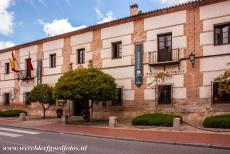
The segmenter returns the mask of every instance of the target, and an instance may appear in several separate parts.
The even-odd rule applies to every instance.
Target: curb
[[[128,138],[122,137],[104,136],[97,135],[82,133],[70,132],[66,132],[53,130],[38,128],[17,126],[9,125],[4,125],[0,124],[0,126],[8,127],[11,128],[28,129],[38,131],[44,131],[54,133],[68,134],[73,135],[78,135],[90,137],[94,137],[108,139],[112,139],[128,141],[144,142],[151,143],[161,144],[176,145],[186,146],[201,147],[207,148],[222,149],[230,150],[230,147],[226,146],[222,146],[210,144],[205,144],[187,143],[172,142],[162,141],[158,141],[148,140],[140,139]]]

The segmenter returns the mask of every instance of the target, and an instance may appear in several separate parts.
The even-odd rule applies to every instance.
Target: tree
[[[45,120],[45,114],[46,110],[48,110],[50,106],[53,102],[52,87],[48,86],[50,85],[44,84],[40,84],[36,86],[32,89],[32,90],[29,95],[29,98],[30,102],[39,102],[43,108],[43,117]]]
[[[83,100],[85,109],[84,115],[89,122],[90,120],[90,108],[92,108],[94,103],[97,102],[115,100],[116,98],[117,89],[116,88],[117,86],[113,77],[103,72],[98,69],[92,68],[85,69],[83,68],[84,69],[72,70],[66,73],[60,78],[59,79],[54,88],[54,95],[56,99],[75,100]],[[91,100],[91,104],[89,106],[88,101]]]
[[[225,73],[219,76],[215,79],[215,82],[218,82],[218,87],[219,85],[218,92],[221,96],[223,93],[230,94],[230,71],[226,71]]]

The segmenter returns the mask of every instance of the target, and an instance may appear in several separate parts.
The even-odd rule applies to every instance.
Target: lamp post
[[[195,63],[195,55],[192,51],[189,56],[190,62],[191,62],[193,67],[194,67]]]

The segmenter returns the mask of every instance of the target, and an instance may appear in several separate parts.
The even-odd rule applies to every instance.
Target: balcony
[[[27,70],[22,70],[19,72],[17,72],[18,80],[32,80],[35,78],[33,77],[32,76],[32,72]]]
[[[157,51],[149,52],[148,58],[148,62],[150,66],[161,66],[170,65],[179,64],[180,50],[178,49],[173,49],[170,51]]]

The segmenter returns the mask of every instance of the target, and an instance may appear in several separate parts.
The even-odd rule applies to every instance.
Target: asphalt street
[[[29,153],[38,154],[48,153],[53,154],[76,154],[80,153],[89,154],[229,154],[230,150],[224,149],[219,149],[203,147],[192,146],[188,146],[165,144],[154,143],[146,142],[132,141],[126,140],[112,139],[93,137],[78,135],[67,134],[52,132],[23,129],[3,127],[0,127],[0,154],[31,154]]]

